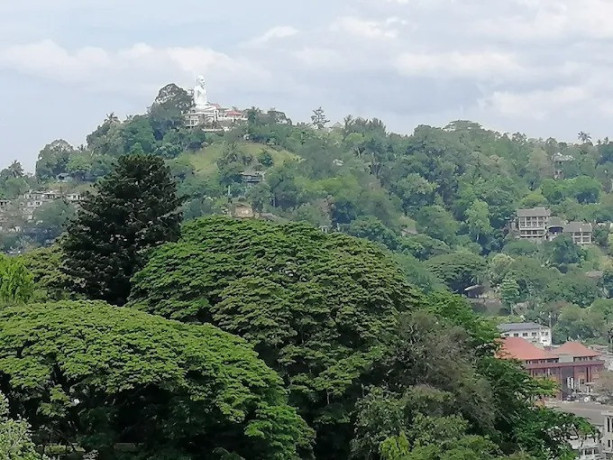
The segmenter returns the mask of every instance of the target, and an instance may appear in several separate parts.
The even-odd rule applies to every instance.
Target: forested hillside
[[[382,121],[346,117],[342,123],[330,124],[321,108],[314,111],[311,123],[294,123],[278,110],[248,109],[246,123],[238,123],[229,129],[187,129],[182,119],[190,104],[190,94],[173,84],[162,89],[147,113],[120,120],[111,113],[87,139],[87,144],[75,148],[60,140],[51,143],[41,151],[34,178],[25,176],[17,164],[0,173],[0,190],[10,199],[29,187],[57,188],[57,175],[68,174],[72,181],[58,186],[70,190],[82,190],[107,173],[119,156],[129,153],[148,153],[164,158],[178,184],[186,221],[200,216],[252,212],[269,219],[306,222],[325,231],[340,232],[368,239],[389,249],[406,273],[407,279],[427,292],[446,290],[466,295],[466,288],[481,286],[477,291],[484,298],[479,307],[491,315],[521,315],[528,320],[551,321],[557,340],[576,339],[608,342],[609,330],[604,324],[613,314],[613,303],[608,300],[613,281],[609,235],[613,212],[613,143],[606,139],[593,141],[587,133],[579,133],[578,142],[569,144],[551,139],[529,139],[520,133],[510,134],[489,131],[470,121],[455,121],[444,127],[418,126],[410,136],[389,133]],[[591,223],[594,245],[578,247],[565,235],[543,244],[516,239],[511,230],[517,208],[546,207],[558,220]],[[53,202],[38,209],[33,223],[21,223],[22,227],[35,226],[34,244],[47,243],[61,233],[62,224],[73,215],[72,206]],[[33,241],[5,233],[5,249],[25,246]]]
[[[556,341],[571,338],[608,342],[607,322],[613,314],[613,271],[609,251],[609,225],[613,218],[613,145],[607,140],[592,142],[586,133],[573,145],[487,131],[471,121],[457,121],[443,128],[420,126],[409,136],[388,133],[382,121],[348,118],[331,127],[322,109],[314,110],[312,124],[295,124],[279,111],[247,110],[247,120],[224,130],[214,126],[188,129],[183,125],[190,95],[172,84],[164,88],[147,113],[121,120],[111,114],[87,139],[87,144],[76,148],[57,140],[41,150],[35,176],[27,176],[16,163],[0,173],[0,190],[6,198],[3,225],[6,248],[20,254],[0,258],[0,393],[6,396],[8,410],[0,400],[0,453],[16,459],[73,458],[181,460],[356,459],[372,460],[533,459],[571,458],[569,437],[595,434],[584,420],[536,405],[538,399],[557,393],[550,380],[532,380],[516,362],[498,359],[499,335],[494,321],[514,315],[553,323]],[[512,228],[517,208],[547,207],[558,220],[592,224],[594,245],[577,245],[568,233],[538,244],[518,239]],[[62,191],[17,225],[11,222],[25,208],[19,197],[32,188]],[[73,204],[62,198],[80,194]]]

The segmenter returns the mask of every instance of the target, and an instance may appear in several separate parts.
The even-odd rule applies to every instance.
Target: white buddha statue
[[[196,111],[203,111],[209,109],[210,105],[208,101],[205,78],[202,76],[197,77],[197,84],[194,89],[193,93],[194,105]]]

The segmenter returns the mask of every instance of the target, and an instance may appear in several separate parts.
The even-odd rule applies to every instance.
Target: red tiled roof
[[[524,361],[556,359],[559,357],[549,352],[538,347],[524,339],[519,337],[507,337],[502,340],[502,347],[498,353],[498,357],[504,359],[515,359]]]
[[[552,349],[552,353],[556,355],[569,355],[575,358],[586,357],[596,357],[601,355],[597,352],[589,348],[578,342],[567,342],[560,347]]]

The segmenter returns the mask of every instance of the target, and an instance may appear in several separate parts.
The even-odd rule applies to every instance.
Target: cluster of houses
[[[592,438],[576,437],[570,441],[578,459],[583,460],[596,460],[613,458],[613,407],[599,403],[597,394],[594,390],[594,383],[607,366],[601,353],[578,342],[567,342],[559,346],[552,345],[551,327],[529,322],[502,324],[498,326],[502,337],[502,343],[497,357],[501,359],[513,359],[521,362],[523,367],[532,377],[552,379],[559,388],[558,397],[544,403],[557,410],[569,412],[588,419],[600,431],[600,435]]]
[[[517,210],[516,217],[512,230],[517,238],[538,243],[545,241],[550,241],[562,234],[566,234],[570,235],[575,243],[579,245],[584,246],[592,244],[593,238],[593,224],[582,222],[568,222],[551,215],[551,211],[544,207],[534,207],[536,208],[522,209]]]
[[[12,211],[16,210],[25,222],[32,222],[34,218],[34,214],[37,209],[46,204],[58,200],[64,200],[76,206],[81,200],[81,194],[75,192],[69,193],[54,191],[29,191],[15,200],[0,200],[0,231],[9,231],[16,232],[20,231],[20,227],[11,221],[13,216],[10,215]]]

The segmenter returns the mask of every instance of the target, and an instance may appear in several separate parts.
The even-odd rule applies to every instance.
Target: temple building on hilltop
[[[223,108],[221,105],[209,102],[207,93],[206,84],[204,77],[199,76],[195,87],[192,91],[193,99],[193,108],[185,115],[185,123],[188,128],[195,128],[199,127],[220,130],[227,130],[231,126],[237,123],[247,121],[246,112],[235,108]]]

